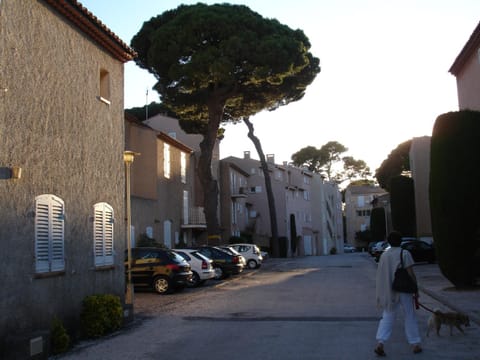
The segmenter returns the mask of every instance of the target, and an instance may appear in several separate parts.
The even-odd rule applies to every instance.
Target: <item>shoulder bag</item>
[[[417,284],[404,267],[403,260],[403,253],[404,249],[402,249],[400,254],[401,262],[400,267],[397,268],[394,275],[394,280],[391,288],[395,291],[405,293],[417,293],[418,289]]]

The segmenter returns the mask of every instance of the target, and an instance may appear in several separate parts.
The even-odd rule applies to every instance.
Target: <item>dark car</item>
[[[131,248],[132,257],[131,272],[132,282],[135,287],[144,287],[153,288],[158,294],[165,294],[173,292],[175,290],[181,290],[185,288],[193,275],[190,264],[178,254],[168,249],[144,247]],[[127,258],[127,252],[125,252],[125,270],[128,271]]]
[[[242,263],[241,255],[233,255],[218,247],[212,246],[202,246],[195,249],[201,253],[201,254],[209,258],[213,261],[213,265],[215,270],[215,279],[223,279],[233,275],[241,273],[245,267]]]
[[[401,242],[401,247],[406,250],[410,251],[414,261],[417,262],[423,262],[434,263],[436,260],[435,250],[433,245],[423,241],[419,240],[409,240]]]

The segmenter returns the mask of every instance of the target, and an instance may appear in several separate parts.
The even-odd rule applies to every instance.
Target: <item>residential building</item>
[[[61,320],[72,338],[78,337],[82,300],[88,295],[105,293],[117,295],[123,303],[125,296],[123,256],[125,241],[124,211],[125,177],[123,157],[124,144],[123,89],[124,63],[132,59],[136,54],[90,12],[76,1],[56,0],[25,1],[1,0],[0,5],[0,155],[0,231],[2,275],[2,295],[0,299],[0,358],[25,359],[31,357],[45,357],[48,350],[50,328],[55,317]]]
[[[468,40],[456,58],[449,70],[449,72],[456,77],[458,100],[460,110],[465,110],[467,109],[480,111],[480,21]]]
[[[411,172],[414,185],[415,206],[416,220],[416,236],[425,241],[431,243],[433,240],[431,220],[429,196],[430,166],[430,136],[425,136],[421,137],[416,137],[412,139],[409,154]]]
[[[157,131],[160,131],[166,134],[192,149],[192,153],[190,161],[193,175],[192,182],[192,192],[189,198],[190,215],[187,223],[182,226],[185,230],[190,229],[191,235],[196,244],[205,244],[209,241],[207,237],[204,209],[203,196],[203,188],[195,170],[201,153],[200,146],[203,136],[198,134],[189,134],[184,131],[179,124],[179,120],[162,114],[158,114],[142,122]],[[212,162],[211,167],[213,179],[219,180],[219,142],[217,141],[212,154]],[[217,210],[217,216],[220,220],[221,208],[220,201]]]
[[[170,248],[196,244],[198,237],[205,231],[206,226],[202,208],[191,206],[193,199],[193,185],[194,173],[193,150],[179,141],[163,132],[155,130],[129,116],[125,124],[126,128],[126,148],[139,153],[132,167],[131,191],[132,195],[132,226],[131,230],[132,246],[143,239],[154,240]]]
[[[371,211],[373,207],[372,201],[377,197],[383,195],[387,192],[378,186],[362,185],[349,185],[345,191],[345,207],[346,229],[346,242],[356,247],[366,247],[367,244],[358,240],[356,234],[370,229],[370,221]]]
[[[231,237],[248,236],[253,233],[253,228],[256,217],[255,211],[251,210],[252,204],[247,202],[248,192],[248,182],[249,174],[234,164],[225,159],[220,162],[220,203],[222,208],[220,222],[222,225],[222,232],[221,236],[224,243],[228,243]]]
[[[327,254],[333,247],[337,248],[342,247],[343,241],[343,230],[341,208],[341,196],[336,185],[324,183],[323,179],[318,174],[314,174],[305,169],[296,167],[285,162],[281,165],[274,162],[274,155],[267,155],[266,158],[269,171],[274,199],[278,236],[281,242],[285,244],[285,256]],[[250,152],[246,151],[243,158],[229,157],[222,159],[221,163],[227,168],[241,169],[243,180],[247,182],[247,192],[243,191],[242,200],[246,207],[248,216],[246,225],[238,230],[251,234],[254,243],[265,248],[270,247],[271,232],[270,213],[267,195],[265,189],[265,178],[260,161],[250,158]],[[222,171],[222,193],[229,187],[232,177],[228,175],[227,171]],[[232,227],[226,223],[222,223],[226,230]],[[230,217],[223,217],[228,222]]]

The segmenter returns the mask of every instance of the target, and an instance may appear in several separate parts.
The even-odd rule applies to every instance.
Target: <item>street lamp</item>
[[[134,293],[131,278],[131,212],[130,177],[131,164],[133,163],[135,156],[139,156],[141,154],[128,150],[124,151],[125,177],[126,185],[125,183],[126,191],[126,207],[127,229],[127,284],[125,300],[125,304],[133,305],[133,295]]]

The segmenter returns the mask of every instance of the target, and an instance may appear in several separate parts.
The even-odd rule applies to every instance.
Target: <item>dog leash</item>
[[[418,296],[415,295],[414,297],[415,305],[417,309],[420,307],[421,307],[426,310],[432,313],[435,313],[435,311],[429,308],[418,301]]]

